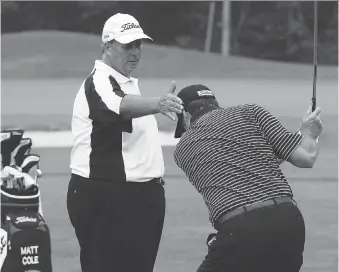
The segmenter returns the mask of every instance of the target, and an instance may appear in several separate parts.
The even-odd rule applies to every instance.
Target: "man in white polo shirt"
[[[173,94],[175,87],[173,83],[168,92],[159,97],[141,97],[138,85],[138,80],[130,76],[139,62],[142,39],[152,39],[145,35],[137,20],[130,15],[118,13],[108,19],[103,27],[102,38],[103,45],[102,60],[96,61],[92,72],[84,81],[75,98],[72,121],[72,130],[74,139],[70,165],[72,174],[68,189],[67,202],[68,213],[80,245],[80,259],[82,271],[89,272],[119,271],[130,272],[152,272],[161,238],[165,212],[165,198],[163,185],[164,165],[157,124],[154,114],[161,113],[174,120],[177,113],[181,113],[183,108],[181,99]]]

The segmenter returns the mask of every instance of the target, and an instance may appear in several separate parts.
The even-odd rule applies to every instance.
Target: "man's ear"
[[[106,50],[106,54],[110,56],[111,56],[111,53],[110,48],[113,46],[110,44],[108,44]]]
[[[182,113],[183,115],[183,119],[182,117],[183,121],[182,119],[184,129],[187,130],[190,124],[191,114],[189,112],[183,111]]]
[[[178,118],[177,122],[177,126],[176,128],[174,137],[176,138],[180,138],[182,135],[188,128],[190,124],[190,120],[191,116],[188,112],[183,111],[182,113],[178,114],[177,113]]]
[[[179,114],[177,114],[178,119],[177,120],[177,125],[175,131],[174,137],[176,138],[180,138],[185,131],[184,126],[184,117],[183,112]]]
[[[104,54],[110,55],[111,56],[110,48],[113,47],[113,40],[112,42],[110,41],[108,42],[106,42],[103,46],[103,50],[102,50]]]

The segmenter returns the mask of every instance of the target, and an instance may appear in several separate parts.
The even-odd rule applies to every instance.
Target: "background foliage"
[[[100,35],[104,21],[116,12],[129,13],[135,16],[149,35],[153,37],[156,44],[168,45],[199,50],[203,50],[205,42],[209,3],[204,1],[109,1],[1,1],[1,29],[3,33],[31,30],[62,30],[91,33]],[[232,55],[296,62],[311,63],[313,56],[313,1],[260,1],[232,1],[230,12],[230,28],[231,32],[230,41],[231,45],[230,50]],[[319,40],[318,63],[323,64],[338,65],[338,1],[319,1]],[[222,10],[222,2],[216,2],[216,6],[211,51],[217,53],[221,50]]]

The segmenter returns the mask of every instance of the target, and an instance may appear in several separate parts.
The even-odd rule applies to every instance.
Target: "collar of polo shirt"
[[[133,82],[134,78],[130,77],[126,77],[117,71],[113,68],[109,66],[102,61],[100,60],[96,60],[95,63],[95,68],[99,70],[103,71],[113,76],[118,83],[123,84],[129,82]]]
[[[194,124],[200,117],[209,112],[220,108],[219,106],[211,105],[206,105],[202,108],[203,109],[199,111],[192,115],[190,120],[191,124]]]

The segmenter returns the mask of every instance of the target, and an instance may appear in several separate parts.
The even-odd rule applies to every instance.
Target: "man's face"
[[[110,59],[112,67],[125,76],[129,76],[134,70],[139,62],[141,54],[142,41],[143,40],[139,39],[127,44],[122,44],[116,41],[115,40],[109,50]]]

